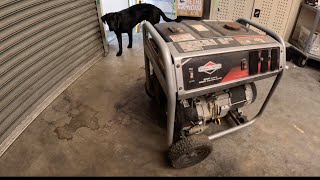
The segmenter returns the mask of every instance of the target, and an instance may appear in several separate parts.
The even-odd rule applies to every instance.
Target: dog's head
[[[120,17],[118,13],[116,12],[111,13],[105,14],[105,15],[101,17],[102,22],[105,24],[107,23],[109,27],[110,32],[111,31],[114,31],[118,29],[120,25]]]

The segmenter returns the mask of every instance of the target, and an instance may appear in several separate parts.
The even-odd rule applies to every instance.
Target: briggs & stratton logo
[[[220,64],[216,64],[211,61],[209,61],[209,62],[204,65],[205,66],[201,66],[198,68],[198,72],[203,72],[211,75],[212,74],[216,71],[222,68],[222,65]]]

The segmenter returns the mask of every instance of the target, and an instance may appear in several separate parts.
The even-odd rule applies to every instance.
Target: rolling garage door
[[[1,23],[0,46],[0,156],[18,136],[44,108],[81,74],[103,56],[104,52],[99,23],[96,0],[0,0],[0,25]]]

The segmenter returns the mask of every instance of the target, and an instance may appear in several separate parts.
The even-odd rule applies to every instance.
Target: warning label
[[[265,36],[248,37],[242,36],[244,37],[236,37],[235,39],[242,45],[250,45],[261,44],[268,43],[271,41]]]
[[[192,41],[180,42],[178,43],[180,47],[181,47],[184,52],[189,52],[193,51],[204,50],[203,47],[209,46],[213,46],[218,44],[212,39],[208,39],[206,40]]]
[[[233,41],[233,38],[218,38],[218,40],[220,43],[225,45],[226,44],[230,44],[230,41]]]
[[[207,28],[202,25],[191,25],[193,28],[200,32],[205,31],[209,31]]]
[[[189,41],[187,42],[180,42],[179,44],[181,48],[182,48],[184,52],[189,52],[194,51],[203,50],[202,46],[198,43],[194,43],[193,41]]]
[[[168,36],[175,42],[186,41],[191,40],[195,40],[195,36],[194,38],[190,33],[186,33],[182,34]]]

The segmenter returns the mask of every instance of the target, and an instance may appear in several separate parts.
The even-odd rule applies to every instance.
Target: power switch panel
[[[272,49],[271,52],[271,69],[272,71],[277,70],[279,65],[278,58],[278,50],[276,49]]]
[[[249,53],[249,74],[252,75],[257,74],[258,72],[259,55],[259,52],[257,51],[252,51],[250,52]]]
[[[269,51],[267,50],[262,50],[261,53],[261,59],[260,57],[261,63],[261,67],[260,72],[263,73],[267,72],[268,70],[269,53]]]

